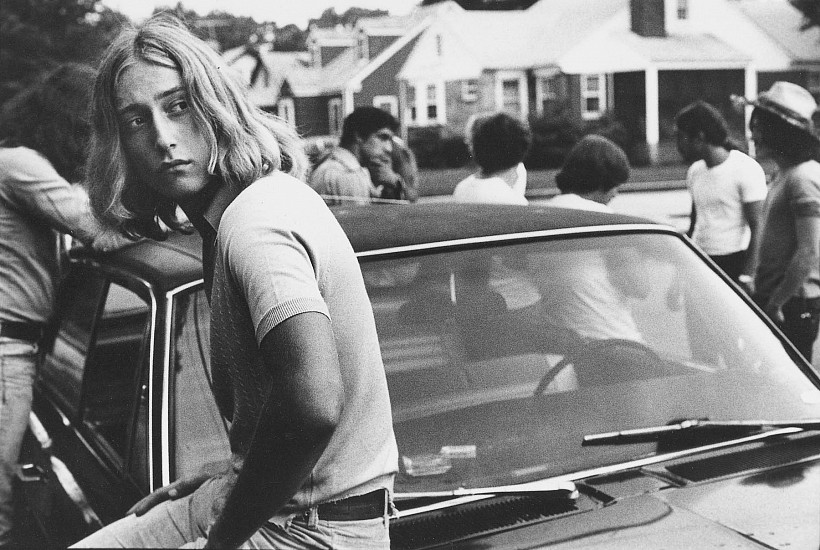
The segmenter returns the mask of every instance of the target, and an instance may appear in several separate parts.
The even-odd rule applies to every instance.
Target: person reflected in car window
[[[12,484],[32,402],[32,389],[37,353],[55,312],[55,288],[60,276],[61,241],[57,233],[69,234],[78,241],[98,251],[114,250],[130,242],[124,235],[105,227],[91,212],[85,187],[79,185],[90,126],[87,113],[95,76],[93,68],[87,65],[68,63],[42,76],[38,82],[20,92],[6,103],[0,116],[0,368],[0,384],[4,390],[0,405],[0,548],[10,543],[13,514]]]
[[[95,91],[89,171],[99,183],[92,188],[92,205],[102,217],[132,233],[162,239],[168,230],[187,229],[178,208],[202,236],[205,288],[211,304],[210,363],[215,400],[230,424],[231,461],[221,473],[206,472],[182,478],[142,499],[121,519],[78,543],[77,547],[177,547],[188,544],[213,548],[232,548],[244,544],[264,548],[389,548],[388,520],[398,457],[385,376],[372,310],[351,244],[323,199],[303,181],[307,163],[302,141],[290,125],[252,105],[241,87],[224,71],[218,54],[170,15],[158,14],[138,27],[124,29],[104,54]]]
[[[626,298],[630,296],[643,297],[649,292],[639,270],[642,263],[634,249],[626,248],[612,251],[602,250],[583,250],[566,254],[563,263],[555,258],[554,273],[545,279],[548,288],[544,293],[546,310],[556,323],[571,329],[583,337],[591,339],[623,339],[641,342],[643,338],[636,324]],[[619,146],[602,135],[586,135],[572,148],[556,178],[556,184],[562,193],[546,202],[551,206],[603,212],[614,212],[608,205],[617,193],[617,188],[629,179],[630,167],[627,156]]]
[[[309,185],[324,197],[328,204],[341,204],[350,202],[367,203],[382,196],[385,177],[382,172],[391,171],[395,180],[389,185],[396,188],[398,175],[393,171],[391,158],[395,135],[399,127],[399,123],[390,113],[375,107],[358,107],[345,118],[339,145],[333,148],[326,154],[319,158],[309,177]],[[375,185],[367,166],[378,166],[380,185]]]
[[[470,152],[479,169],[476,173],[459,182],[453,191],[453,199],[458,202],[514,204],[528,204],[525,194],[526,182],[526,172],[523,162],[532,142],[532,135],[528,126],[521,120],[507,113],[500,112],[473,117],[467,126],[468,144]]]

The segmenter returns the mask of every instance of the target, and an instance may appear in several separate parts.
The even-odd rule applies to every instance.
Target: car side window
[[[195,474],[204,469],[214,470],[231,458],[227,432],[227,422],[218,410],[213,394],[209,360],[210,340],[210,312],[204,291],[200,290],[175,296],[173,309],[174,331],[172,353],[172,393],[173,397],[172,416],[174,439],[174,478]]]
[[[70,418],[76,418],[79,411],[82,380],[91,340],[94,320],[105,289],[105,280],[97,275],[80,269],[72,272],[61,284],[57,309],[60,313],[55,335],[39,369],[39,376],[44,382],[43,386],[49,389],[53,398]]]
[[[82,402],[82,421],[96,435],[112,459],[122,464],[122,459],[128,454],[128,443],[133,427],[135,404],[140,388],[141,367],[150,326],[150,306],[144,299],[128,288],[112,282],[109,286],[104,305],[97,322],[95,338],[89,353],[89,360],[84,379]]]

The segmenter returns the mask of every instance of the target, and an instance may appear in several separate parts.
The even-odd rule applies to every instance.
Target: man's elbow
[[[341,421],[344,404],[343,391],[340,386],[337,390],[328,391],[326,387],[319,398],[301,400],[298,406],[298,412],[304,429],[309,433],[320,435],[329,435],[333,433]]]

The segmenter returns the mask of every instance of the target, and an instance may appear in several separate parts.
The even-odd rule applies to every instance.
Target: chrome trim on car
[[[149,479],[149,488],[156,489],[154,477],[153,439],[151,435],[154,427],[153,422],[153,391],[151,391],[154,372],[154,360],[153,353],[155,346],[157,323],[157,301],[154,287],[146,280],[126,271],[108,266],[90,258],[80,258],[73,261],[93,267],[107,274],[114,274],[122,278],[137,282],[144,286],[147,290],[150,298],[150,329],[147,358],[148,362],[148,382],[149,386],[148,397],[148,420],[147,431],[148,435],[147,462],[147,467]]]
[[[658,224],[621,224],[545,230],[474,237],[395,247],[358,252],[356,257],[363,258],[409,252],[433,250],[459,246],[465,246],[504,242],[510,242],[540,238],[563,237],[575,235],[606,234],[620,234],[634,232],[661,233],[680,236],[682,235],[672,227]]]
[[[97,530],[104,525],[90,505],[84,493],[68,468],[62,461],[49,453],[52,443],[52,439],[37,415],[32,411],[29,415],[29,427],[43,450],[48,454],[52,472],[60,484],[66,494],[74,503],[80,511],[86,524]]]
[[[166,292],[165,296],[166,304],[166,320],[164,337],[165,341],[163,361],[163,380],[161,410],[161,448],[162,486],[170,484],[171,463],[170,448],[170,387],[171,365],[170,353],[171,347],[173,320],[173,298],[179,293],[204,284],[204,279],[197,279]],[[152,490],[156,488],[152,483]]]

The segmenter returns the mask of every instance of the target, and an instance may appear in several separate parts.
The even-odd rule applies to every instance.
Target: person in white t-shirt
[[[735,281],[749,290],[756,263],[756,245],[759,235],[759,221],[767,191],[765,173],[756,161],[742,152],[733,148],[725,119],[715,107],[703,101],[697,101],[684,108],[676,117],[678,150],[687,163],[691,163],[687,175],[687,183],[693,202],[690,229],[687,233],[704,252]]]
[[[463,180],[457,185],[453,193],[453,199],[458,202],[516,204],[528,204],[525,194],[526,180],[526,171],[522,163],[531,145],[532,135],[530,130],[524,122],[506,113],[500,112],[495,114],[478,117],[468,125],[470,151],[476,163],[479,167],[479,171]]]

